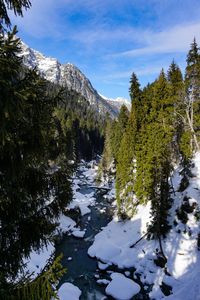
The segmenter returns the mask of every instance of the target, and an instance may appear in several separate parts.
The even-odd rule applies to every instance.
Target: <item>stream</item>
[[[94,196],[96,205],[90,206],[91,212],[81,217],[80,218],[77,224],[82,230],[86,230],[84,238],[79,238],[65,234],[56,247],[56,255],[63,253],[62,264],[67,270],[66,274],[63,277],[59,285],[60,286],[65,282],[70,282],[79,288],[82,292],[80,299],[83,300],[93,300],[114,299],[105,294],[105,289],[106,285],[97,283],[97,279],[110,279],[110,272],[115,271],[123,272],[125,270],[118,270],[114,265],[104,270],[100,270],[98,267],[98,259],[90,258],[87,253],[88,249],[93,243],[95,235],[113,219],[114,209],[109,200],[104,196],[109,190],[106,191],[102,189],[96,189],[88,182],[87,184],[87,178],[84,178],[83,174],[79,171],[77,175],[79,178],[83,178],[84,184],[79,184],[80,188],[79,192],[82,194],[89,194],[95,190]],[[148,299],[145,294],[142,292],[133,299]],[[132,275],[134,270],[130,270]]]

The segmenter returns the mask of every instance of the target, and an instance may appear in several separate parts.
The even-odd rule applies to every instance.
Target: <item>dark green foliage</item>
[[[9,18],[8,14],[8,10],[13,10],[15,14],[15,15],[22,16],[23,16],[23,9],[27,9],[31,7],[31,2],[28,0],[1,0],[0,3],[0,31],[2,30],[2,26],[4,22],[7,25],[5,26],[10,26],[11,24],[10,18]]]
[[[151,232],[157,235],[164,234],[165,230],[168,229],[167,220],[168,208],[169,186],[168,179],[170,175],[171,167],[171,158],[170,154],[171,148],[171,133],[164,129],[160,123],[153,123],[155,124],[148,125],[144,134],[145,140],[142,141],[143,144],[137,155],[137,169],[135,187],[135,191],[137,198],[141,201],[146,203],[149,200],[151,200],[152,208],[152,219]]]
[[[194,77],[195,76],[197,75],[194,73],[196,73],[194,69],[190,69],[190,67],[194,67],[193,66],[198,64],[199,62],[199,48],[197,44],[195,37],[191,45],[191,47],[188,53],[187,58],[187,70],[185,71],[188,71],[186,72],[191,71]],[[189,67],[189,70],[188,69]],[[186,76],[187,78],[187,75]]]
[[[116,180],[117,198],[119,213],[123,214],[125,213],[129,215],[134,213],[139,203],[146,203],[150,200],[152,204],[152,218],[149,230],[155,238],[159,238],[165,235],[169,228],[167,217],[170,205],[169,196],[170,185],[169,184],[169,179],[173,166],[173,160],[175,156],[175,144],[177,149],[180,138],[177,138],[177,133],[179,126],[175,126],[176,122],[176,110],[179,110],[181,100],[180,97],[183,86],[181,73],[177,65],[173,63],[168,71],[168,79],[162,69],[159,77],[153,84],[149,85],[141,92],[135,73],[131,79],[131,86],[130,91],[132,99],[132,108],[128,123],[121,142],[118,158]],[[180,130],[180,137],[182,133]]]
[[[182,177],[180,185],[178,191],[181,192],[185,191],[189,185],[189,179],[187,175],[186,174],[186,170],[183,170],[182,174],[183,172],[183,177]]]
[[[188,145],[187,142],[185,144],[184,138],[185,138],[184,134],[185,134],[186,127],[184,119],[185,113],[185,105],[184,101],[185,97],[184,84],[182,74],[180,69],[177,64],[173,61],[170,66],[168,70],[168,79],[170,91],[170,98],[172,99],[173,105],[173,124],[175,131],[174,139],[173,141],[173,145],[174,159],[178,161],[180,158],[180,154],[183,160],[184,160],[185,156],[185,152]]]
[[[176,212],[178,219],[184,224],[186,224],[188,220],[188,216],[186,212],[181,208],[183,207],[180,207]]]
[[[135,149],[138,139],[139,134],[139,130],[141,126],[142,114],[142,95],[137,77],[133,72],[130,82],[131,85],[129,90],[131,99],[131,112],[129,118],[121,143],[118,154],[117,166],[116,187],[118,208],[119,214],[129,213],[129,210],[131,215],[133,213],[135,204],[132,203],[134,189],[135,169],[135,155],[136,157]]]
[[[171,85],[171,90],[172,95],[176,95],[178,96],[182,89],[183,79],[183,77],[181,71],[179,67],[175,62],[174,60],[173,60],[168,70],[167,75],[168,80]]]
[[[130,81],[130,87],[129,92],[132,103],[133,106],[133,101],[135,101],[140,98],[141,94],[140,85],[137,77],[135,73],[132,73]]]
[[[186,83],[187,101],[188,105],[191,105],[195,103],[193,102],[199,102],[200,94],[200,59],[199,48],[197,44],[195,38],[193,42],[191,45],[191,47],[187,56],[187,64],[185,78]],[[190,107],[190,111],[193,108],[191,107]],[[192,113],[191,111],[189,112]]]
[[[30,71],[23,66],[22,59],[17,56],[20,51],[20,41],[16,37],[16,27],[13,32],[8,34],[7,39],[0,35],[0,120],[1,124],[0,133],[0,242],[0,299],[20,299],[49,300],[56,297],[55,287],[63,273],[59,261],[52,262],[42,273],[33,280],[26,276],[16,283],[16,278],[24,270],[23,259],[29,257],[31,250],[38,250],[52,240],[59,216],[65,209],[68,202],[72,199],[71,176],[75,169],[77,161],[82,158],[87,159],[94,158],[97,153],[101,151],[103,144],[103,129],[104,123],[101,117],[91,109],[89,103],[82,97],[75,92],[55,86],[40,78],[36,70]]]
[[[70,159],[77,161],[81,159],[90,160],[95,158],[97,154],[101,154],[103,149],[104,139],[104,125],[105,123],[104,118],[99,115],[90,105],[88,101],[76,92],[64,89],[60,92],[59,99],[59,105],[55,111],[55,115],[61,123],[61,129],[65,136],[64,141],[69,145],[68,149],[69,149],[68,154]]]
[[[119,115],[117,120],[113,121],[112,127],[111,142],[112,153],[115,160],[117,163],[118,158],[118,154],[120,146],[121,140],[126,129],[126,127],[128,122],[129,112],[126,106],[124,105],[123,104],[120,110]]]
[[[117,165],[116,184],[117,201],[119,214],[126,213],[128,207],[132,206],[133,190],[133,186],[135,175],[134,171],[135,167],[135,158],[134,160],[135,155],[134,151],[135,145],[135,140],[136,132],[134,127],[135,121],[133,118],[133,114],[131,113],[125,132],[122,138],[119,150],[118,157]]]
[[[168,219],[168,213],[170,206],[170,183],[169,179],[175,163],[181,159],[185,165],[192,153],[191,143],[191,139],[195,140],[195,135],[198,131],[199,105],[200,85],[199,61],[198,47],[197,47],[195,40],[188,55],[187,61],[188,65],[186,71],[186,84],[184,83],[180,69],[177,64],[173,61],[169,68],[167,75],[162,70],[157,80],[152,84],[147,86],[141,92],[139,83],[135,74],[132,74],[130,92],[132,107],[130,116],[120,144],[117,163],[116,185],[118,208],[121,214],[130,214],[130,208],[134,214],[138,203],[147,203],[150,199],[152,210],[152,217],[149,230],[155,238],[159,239],[161,246],[161,237],[165,235],[169,230]],[[192,122],[192,128],[187,116],[187,112],[189,112],[189,117]]]
[[[126,129],[127,123],[128,122],[129,112],[126,106],[122,105],[119,115],[117,120],[113,120],[108,116],[106,117],[105,128],[105,139],[103,155],[99,165],[99,179],[103,178],[101,177],[106,177],[110,175],[114,172],[113,165],[117,163],[121,140]]]
[[[101,167],[104,174],[104,175],[108,174],[111,167],[111,165],[113,161],[113,156],[111,144],[112,132],[112,121],[108,116],[106,120],[105,131],[105,139],[103,155],[101,162]]]
[[[1,284],[0,294],[0,298],[3,300],[40,300],[59,299],[57,295],[56,286],[59,282],[66,270],[64,270],[60,262],[61,256],[55,258],[52,256],[45,267],[38,276],[34,280],[26,276],[24,279],[17,282],[10,282],[5,285]]]
[[[188,54],[187,59],[187,63],[185,79],[186,93],[185,109],[186,113],[186,118],[188,126],[188,131],[190,131],[191,137],[190,143],[191,151],[198,150],[200,149],[199,142],[200,119],[200,58],[199,49],[195,39],[194,40]]]
[[[183,165],[187,165],[190,158],[191,158],[192,154],[191,143],[192,135],[190,130],[189,129],[185,129],[185,130],[182,134],[180,140],[180,153],[182,154],[183,160]]]
[[[167,219],[169,202],[169,184],[168,180],[172,167],[172,143],[174,135],[174,109],[172,99],[170,96],[170,87],[163,70],[162,70],[159,77],[156,81],[153,87],[153,92],[149,114],[146,124],[143,124],[138,145],[136,158],[137,166],[135,189],[136,196],[144,202],[151,200],[152,208],[152,221],[149,229],[153,234],[157,238],[165,234],[169,228]]]
[[[50,86],[35,73],[37,72],[25,70],[22,65],[21,60],[16,54],[20,52],[19,40],[14,37],[16,33],[16,28],[12,33],[8,33],[8,38],[5,40],[1,34],[0,39],[0,121],[1,125],[0,132],[0,219],[1,223],[0,234],[0,260],[1,276],[5,277],[15,277],[20,269],[23,268],[22,259],[28,256],[32,249],[37,249],[46,243],[51,236],[53,231],[56,226],[56,220],[72,196],[70,180],[71,172],[66,155],[63,151],[61,141],[63,136],[59,131],[59,124],[56,123],[53,115],[55,107],[57,104],[57,99],[51,92]]]
[[[121,132],[118,128],[120,121],[115,121],[111,127],[113,130],[108,138],[114,141],[111,144],[111,153],[115,159],[116,165],[116,189],[118,209],[119,214],[124,217],[131,216],[135,213],[138,204],[151,201],[151,223],[149,224],[148,231],[149,236],[159,239],[160,252],[165,264],[167,260],[163,252],[161,240],[167,233],[170,228],[168,221],[169,210],[171,206],[171,201],[170,194],[173,189],[170,185],[171,181],[170,178],[175,165],[180,162],[183,166],[183,175],[187,176],[186,170],[189,165],[191,157],[196,150],[200,151],[200,58],[199,47],[194,39],[187,57],[187,62],[185,82],[180,69],[173,60],[166,75],[163,69],[159,76],[152,84],[148,84],[142,91],[136,75],[137,74],[133,73],[130,80],[130,94],[132,107],[127,124]],[[186,214],[194,209],[184,202],[178,214]],[[121,140],[119,143],[119,137],[121,133]],[[181,186],[182,190],[186,186]]]

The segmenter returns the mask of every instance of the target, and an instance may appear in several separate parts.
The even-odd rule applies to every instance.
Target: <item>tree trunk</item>
[[[193,126],[193,110],[192,108],[191,117],[192,118],[190,118],[188,110],[186,110],[186,114],[189,126],[193,136],[194,142],[195,145],[197,150],[199,151],[200,149],[198,142]]]

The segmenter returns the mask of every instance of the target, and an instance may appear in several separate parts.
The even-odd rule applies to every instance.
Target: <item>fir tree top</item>
[[[188,66],[194,65],[195,64],[199,62],[199,48],[197,44],[195,37],[191,45],[191,47],[188,53],[187,58],[187,62]]]
[[[170,83],[172,83],[174,85],[178,83],[178,82],[182,82],[183,78],[181,71],[178,65],[176,64],[174,60],[173,60],[169,68],[167,73],[167,77]]]
[[[132,101],[139,98],[141,93],[140,86],[140,84],[137,77],[135,73],[133,71],[130,81],[130,87],[129,91],[131,100]]]

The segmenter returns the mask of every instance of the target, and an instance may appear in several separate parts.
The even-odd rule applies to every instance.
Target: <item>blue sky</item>
[[[154,80],[158,75],[163,66],[166,71],[173,58],[184,71],[185,59],[194,35],[200,44],[200,0],[194,0],[32,0],[32,8],[24,13],[24,18],[12,16],[12,22],[18,26],[19,36],[31,47],[45,54],[56,58],[62,63],[70,62],[74,64],[88,77],[95,88],[102,94],[108,97],[114,98],[119,96],[128,98],[129,81],[132,71],[136,73],[142,86]]]

